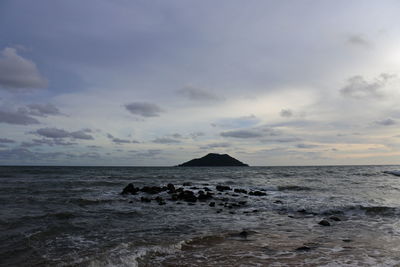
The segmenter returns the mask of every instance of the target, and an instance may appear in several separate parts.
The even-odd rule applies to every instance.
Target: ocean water
[[[232,167],[205,168],[73,167],[0,167],[0,266],[400,266],[400,178],[383,171],[400,170],[400,166],[332,166],[328,167]],[[152,195],[140,192],[136,195],[120,195],[121,190],[129,183],[133,183],[135,187],[152,186],[163,186],[169,183],[196,192],[209,188],[213,194],[213,199],[203,202],[170,201],[168,192]],[[231,188],[263,192],[266,196],[258,196],[235,192],[231,190],[220,192],[216,190],[216,185],[225,185]],[[161,205],[156,201],[142,202],[141,197],[153,198],[161,196],[167,204]],[[331,226],[323,226],[317,223],[325,218]],[[210,207],[209,202],[215,202],[215,207]]]

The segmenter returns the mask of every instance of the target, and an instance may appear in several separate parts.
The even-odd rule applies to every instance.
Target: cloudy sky
[[[0,164],[99,165],[174,165],[209,152],[227,153],[252,165],[400,164],[400,2],[395,0],[282,1],[190,0],[151,1],[145,0],[67,0],[1,0],[0,6]]]

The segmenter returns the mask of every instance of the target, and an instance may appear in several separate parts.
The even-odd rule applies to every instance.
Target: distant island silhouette
[[[180,167],[209,167],[228,166],[239,166],[244,167],[249,165],[242,162],[226,154],[209,153],[205,156],[201,158],[197,158],[181,164],[177,166]]]

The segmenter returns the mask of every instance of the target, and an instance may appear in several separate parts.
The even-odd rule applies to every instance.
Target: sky
[[[251,165],[262,166],[291,165],[400,164],[400,1],[336,0],[283,0],[277,1],[195,0],[84,0],[0,0],[0,165],[83,165],[168,166],[175,165],[211,152],[228,154]]]

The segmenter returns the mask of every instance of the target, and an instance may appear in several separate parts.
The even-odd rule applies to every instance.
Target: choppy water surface
[[[336,166],[332,167],[261,167],[239,168],[153,168],[91,167],[0,167],[0,266],[274,266],[400,266],[400,177],[383,172],[390,170],[399,170],[400,166]],[[206,187],[213,190],[216,207],[209,207],[209,202],[196,202],[193,206],[183,201],[166,201],[166,205],[160,205],[155,201],[147,203],[139,201],[142,196],[153,198],[157,196],[144,193],[124,196],[119,194],[128,183],[133,183],[136,187],[165,185],[172,182],[177,188],[186,182],[192,182],[187,188],[195,192]],[[256,196],[228,191],[217,193],[215,185],[226,185],[235,188],[265,192],[267,196]],[[326,218],[332,226],[322,226],[317,223]],[[224,207],[240,201],[247,201],[242,206]],[[165,199],[170,197],[166,191],[159,195]],[[331,220],[334,215],[341,221]]]

